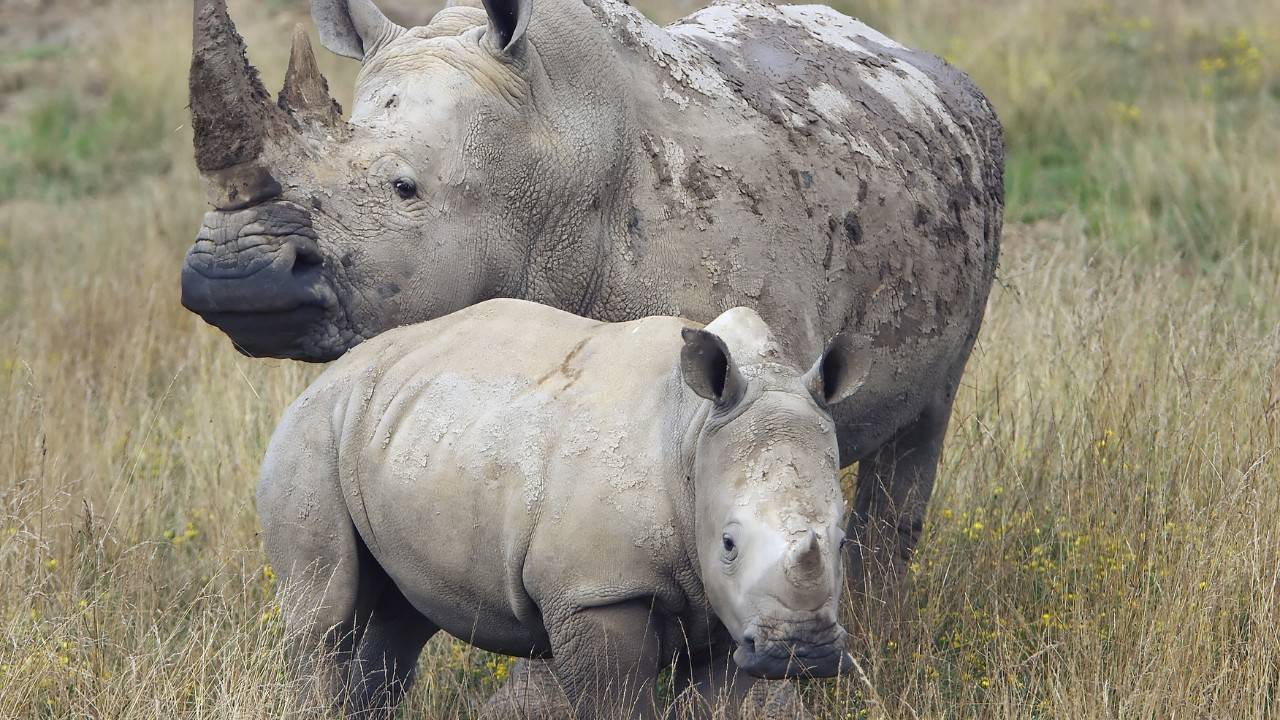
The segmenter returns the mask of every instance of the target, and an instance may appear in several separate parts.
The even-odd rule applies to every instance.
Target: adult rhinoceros
[[[331,98],[303,33],[297,33],[284,88],[274,104],[247,59],[223,0],[197,0],[191,98],[196,154],[212,206],[182,271],[183,303],[226,333],[245,354],[324,361],[389,328],[436,317],[493,297],[524,298],[610,322],[663,313],[706,322],[732,306],[752,306],[777,332],[791,362],[811,358],[838,332],[862,335],[872,345],[872,370],[857,398],[834,407],[842,464],[860,463],[850,533],[877,554],[851,553],[850,578],[867,577],[871,562],[900,567],[919,535],[955,391],[981,321],[997,260],[1003,203],[1001,127],[989,103],[964,74],[826,7],[743,2],[719,3],[662,29],[619,0],[495,0],[445,8],[427,26],[406,29],[387,20],[369,0],[312,0],[312,12],[326,48],[362,62],[349,122]]]

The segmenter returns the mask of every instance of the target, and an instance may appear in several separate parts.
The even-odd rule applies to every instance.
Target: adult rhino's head
[[[525,297],[573,309],[591,295],[596,267],[576,243],[595,248],[617,189],[605,176],[621,163],[619,144],[605,139],[622,124],[616,102],[590,109],[601,84],[613,82],[591,43],[574,31],[585,8],[569,9],[565,33],[530,25],[528,0],[479,0],[441,10],[427,26],[408,29],[392,23],[368,0],[312,0],[312,14],[327,49],[362,62],[350,121],[344,119],[317,67],[305,31],[296,31],[285,86],[274,101],[263,87],[227,12],[225,0],[196,0],[190,87],[196,158],[212,207],[185,261],[182,276],[182,303],[227,334],[244,354],[323,361],[388,328],[436,317],[494,296]]]
[[[867,355],[845,336],[836,338],[808,372],[784,364],[766,326],[753,312],[739,308],[726,313],[702,330],[686,330],[680,368],[686,385],[713,404],[698,440],[694,470],[697,550],[703,582],[712,607],[738,645],[733,659],[747,673],[766,678],[834,675],[852,668],[837,610],[843,583],[842,553],[844,501],[838,481],[839,456],[829,407],[854,393],[867,372]]]

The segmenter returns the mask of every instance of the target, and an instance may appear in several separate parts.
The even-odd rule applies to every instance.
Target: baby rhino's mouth
[[[788,633],[788,625],[773,625],[754,621],[748,627],[732,657],[740,669],[754,676],[766,679],[778,679],[804,677],[821,678],[832,677],[849,672],[853,667],[853,659],[846,647],[846,632],[835,622],[814,633],[803,626],[790,628],[794,632]]]

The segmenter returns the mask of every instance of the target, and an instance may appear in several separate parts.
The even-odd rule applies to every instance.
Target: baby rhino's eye
[[[726,561],[731,561],[737,558],[737,547],[735,542],[729,534],[726,533],[722,535],[722,545],[724,553],[724,557]]]
[[[417,186],[415,181],[410,178],[398,178],[392,182],[393,188],[401,199],[408,200],[416,196],[417,192]]]

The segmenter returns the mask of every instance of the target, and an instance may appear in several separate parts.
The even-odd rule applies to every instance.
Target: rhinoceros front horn
[[[273,127],[279,125],[278,110],[263,86],[257,70],[248,62],[245,45],[228,13],[225,0],[196,0],[194,10],[193,54],[189,77],[190,101],[197,168],[205,175],[256,160],[261,156]]]
[[[809,530],[804,538],[797,542],[789,555],[786,571],[793,581],[803,583],[811,582],[817,579],[822,571],[822,554],[817,535],[815,531]]]
[[[313,144],[346,138],[346,128],[339,105],[329,96],[328,84],[319,70],[308,39],[301,27],[296,31],[287,76],[277,105],[263,86],[258,71],[248,62],[245,44],[228,14],[226,0],[195,0],[193,50],[189,81],[196,164],[205,181],[209,202],[218,209],[233,210],[272,200],[282,195],[280,177],[293,177]]]

